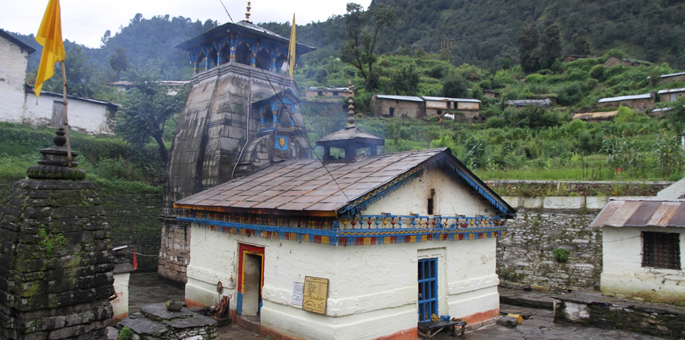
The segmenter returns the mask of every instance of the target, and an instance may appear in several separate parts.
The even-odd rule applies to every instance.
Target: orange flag
[[[65,60],[65,50],[63,44],[61,29],[61,17],[59,0],[49,0],[49,2],[37,34],[35,38],[38,43],[43,46],[42,54],[39,68],[38,69],[34,91],[37,97],[39,96],[43,83],[49,79],[54,75],[54,63]]]

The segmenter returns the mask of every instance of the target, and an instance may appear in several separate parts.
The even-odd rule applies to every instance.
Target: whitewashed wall
[[[21,123],[24,101],[24,85],[27,66],[28,54],[20,49],[18,46],[1,36],[0,37],[0,121],[16,123]]]
[[[625,227],[621,228],[603,227],[603,271],[601,275],[601,289],[603,293],[623,297],[638,297],[647,300],[670,302],[675,300],[685,303],[685,273],[681,270],[642,267],[642,231],[680,233],[680,257],[681,267],[685,262],[685,230],[681,228],[633,228]]]
[[[68,118],[69,124],[72,130],[78,131],[91,134],[113,134],[113,132],[107,123],[107,105],[88,101],[68,98]],[[26,123],[36,126],[49,125],[52,118],[53,108],[54,101],[62,101],[62,97],[49,93],[41,93],[37,101],[34,93],[26,93],[26,107],[22,120]]]
[[[489,239],[340,247],[285,240],[273,240],[229,234],[193,227],[191,231],[193,238],[190,248],[191,260],[187,270],[186,299],[190,305],[216,305],[220,297],[216,290],[216,282],[221,281],[225,287],[223,294],[231,296],[231,308],[236,309],[236,285],[228,288],[231,277],[237,284],[238,274],[238,243],[265,247],[263,302],[260,325],[296,338],[311,339],[373,339],[415,329],[418,321],[418,290],[417,276],[418,260],[422,258],[439,258],[439,314],[469,318],[472,323],[499,315],[498,277],[495,273],[496,238]],[[478,214],[491,215],[495,211],[478,195],[474,195],[438,169],[434,169],[370,207],[364,214],[387,212],[398,214],[418,213],[425,214],[431,187],[436,190],[436,212],[445,215],[463,214],[473,216]],[[298,306],[291,305],[294,282],[304,282],[305,275],[330,279],[326,316],[304,311]]]

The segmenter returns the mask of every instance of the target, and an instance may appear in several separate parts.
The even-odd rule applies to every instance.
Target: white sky
[[[60,0],[63,38],[90,47],[100,47],[100,38],[110,29],[113,35],[119,31],[120,26],[126,26],[136,13],[142,13],[144,18],[168,14],[172,17],[181,16],[204,22],[207,19],[217,20],[221,24],[230,21],[219,0],[88,0]],[[268,0],[252,0],[251,18],[252,23],[271,22],[290,22],[294,12],[296,16],[296,24],[301,25],[313,22],[324,21],[333,15],[345,13],[346,3],[356,2],[367,8],[371,0],[298,0],[292,1]],[[27,34],[36,33],[49,0],[3,0],[0,6],[0,28],[12,32]],[[245,19],[247,0],[222,0],[235,22]]]

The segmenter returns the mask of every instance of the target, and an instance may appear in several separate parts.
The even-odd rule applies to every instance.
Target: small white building
[[[28,60],[28,56],[36,50],[17,39],[7,32],[0,29],[0,121],[21,123],[25,101],[24,88]]]
[[[613,198],[602,210],[592,223],[591,227],[602,228],[603,248],[603,270],[601,276],[601,290],[603,294],[627,298],[635,298],[650,302],[659,302],[685,305],[685,275],[682,265],[685,259],[685,200],[643,199],[619,199]]]
[[[498,277],[496,273],[496,239],[507,231],[506,222],[516,211],[481,181],[445,148],[357,157],[357,149],[370,147],[372,153],[383,141],[350,126],[316,142],[327,149],[325,160],[294,160],[278,163],[246,177],[232,180],[176,202],[174,206],[186,211],[179,221],[190,226],[193,237],[190,248],[191,260],[187,269],[186,300],[187,306],[213,306],[224,296],[231,296],[231,315],[242,325],[246,317],[256,323],[262,335],[296,339],[416,339],[418,321],[430,320],[432,314],[462,318],[473,324],[499,316]],[[335,160],[329,148],[344,148],[345,156]]]
[[[481,101],[476,99],[462,98],[456,98],[436,97],[424,96],[422,97],[425,101],[426,116],[437,115],[442,116],[448,112],[453,113],[457,111],[463,113],[466,119],[473,119],[478,117]]]
[[[96,135],[109,135],[114,134],[111,123],[120,105],[104,101],[68,95],[68,120],[71,130]],[[34,126],[44,126],[59,127],[63,126],[64,113],[63,94],[45,91],[41,91],[40,95],[37,100],[32,87],[26,85],[24,110],[20,121],[12,123],[21,123]]]

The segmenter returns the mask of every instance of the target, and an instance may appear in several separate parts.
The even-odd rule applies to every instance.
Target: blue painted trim
[[[237,292],[236,312],[238,315],[242,315],[242,309],[243,295],[241,292]]]

